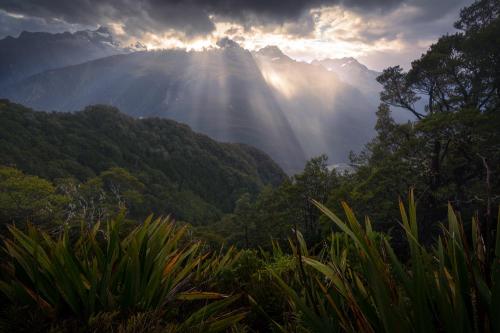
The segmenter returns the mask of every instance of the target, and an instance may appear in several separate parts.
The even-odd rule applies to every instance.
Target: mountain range
[[[333,163],[347,162],[349,151],[360,149],[372,136],[375,119],[374,112],[378,98],[378,83],[374,80],[378,74],[353,59],[326,59],[310,63],[300,62],[288,57],[277,46],[269,46],[254,52],[243,49],[236,42],[226,39],[219,41],[218,47],[201,51],[169,50],[132,52],[116,43],[107,29],[101,28],[95,31],[56,34],[40,33],[22,33],[18,38],[8,37],[0,41],[0,96],[36,109],[63,111],[79,110],[90,104],[109,104],[134,117],[157,117],[168,118],[187,124],[195,130],[221,141],[246,143],[265,151],[288,173],[299,172],[308,158],[326,153]]]
[[[0,88],[14,83],[22,79],[47,70],[76,64],[95,59],[115,54],[124,52],[119,43],[115,41],[109,30],[105,26],[94,31],[90,30],[80,31],[73,33],[67,32],[54,34],[45,32],[30,32],[24,31],[16,38],[9,36],[0,40]]]

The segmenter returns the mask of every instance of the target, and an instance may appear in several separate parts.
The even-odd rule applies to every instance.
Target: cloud
[[[310,32],[314,29],[311,18],[308,14],[310,10],[325,7],[337,5],[361,14],[375,13],[380,14],[396,9],[402,6],[408,6],[421,9],[421,14],[418,18],[421,22],[432,19],[461,2],[454,0],[339,0],[292,0],[288,1],[254,0],[147,0],[140,1],[132,0],[71,0],[0,0],[0,8],[10,13],[25,15],[36,18],[61,20],[68,23],[84,25],[103,25],[110,21],[122,22],[127,32],[136,35],[145,31],[166,30],[173,29],[188,36],[204,35],[213,32],[215,28],[213,18],[240,24],[247,28],[256,26],[275,25],[288,25],[288,33],[302,35]]]
[[[81,25],[74,25],[61,21],[45,18],[32,17],[23,15],[11,14],[4,11],[0,10],[0,38],[10,35],[11,36],[17,36],[22,30],[33,31],[43,31],[55,33],[70,30],[81,30],[88,27]]]
[[[110,22],[116,22],[121,24],[125,32],[134,36],[139,36],[145,32],[160,32],[174,30],[187,36],[194,36],[207,34],[214,30],[214,25],[206,11],[194,3],[182,1],[165,1],[147,0],[143,1],[127,0],[104,0],[100,1],[82,0],[27,0],[23,1],[11,0],[0,0],[0,8],[9,13],[44,19],[56,19],[67,23],[91,26],[106,25]]]
[[[0,0],[0,37],[22,30],[39,30],[50,31],[73,30],[84,27],[110,26],[117,36],[128,44],[140,40],[152,47],[183,47],[196,44],[198,48],[216,44],[217,40],[226,36],[247,47],[259,47],[268,42],[282,46],[295,56],[305,59],[319,56],[334,55],[367,57],[371,52],[382,60],[384,52],[393,52],[392,57],[399,59],[397,55],[410,54],[408,47],[422,52],[430,42],[446,32],[452,31],[452,25],[461,7],[470,4],[472,0],[246,0],[54,0]]]

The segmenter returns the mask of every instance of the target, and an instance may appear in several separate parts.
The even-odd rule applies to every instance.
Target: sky
[[[150,49],[161,48],[184,48],[198,50],[215,46],[218,40],[225,37],[231,38],[247,49],[254,50],[269,45],[276,45],[286,54],[298,60],[308,61],[326,58],[354,57],[372,69],[381,70],[385,67],[398,64],[408,68],[412,60],[417,58],[441,35],[454,32],[453,23],[457,18],[461,8],[470,4],[472,0],[268,0],[69,0],[0,0],[0,38],[10,35],[16,37],[22,30],[55,32],[72,31],[107,26],[124,46],[140,41]]]

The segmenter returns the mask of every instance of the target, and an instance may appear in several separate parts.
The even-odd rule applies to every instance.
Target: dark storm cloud
[[[417,19],[421,22],[435,19],[461,2],[456,0],[283,0],[279,1],[273,0],[164,0],[93,0],[0,0],[0,8],[10,13],[19,14],[48,21],[56,19],[72,24],[96,26],[106,24],[111,21],[122,22],[127,33],[137,35],[145,31],[162,31],[173,29],[188,36],[202,35],[212,32],[215,24],[209,15],[214,15],[221,19],[238,23],[246,27],[255,26],[261,26],[294,22],[289,29],[290,34],[305,35],[315,27],[307,13],[309,9],[336,4],[355,11],[362,15],[367,15],[375,13],[382,14],[406,4],[421,8],[419,17],[409,19]]]
[[[167,0],[144,0],[140,1],[128,0],[38,0],[0,0],[0,7],[6,11],[40,17],[46,17],[55,16],[68,22],[74,22],[82,24],[91,24],[103,17],[128,17],[146,14],[159,24],[184,26],[187,22],[195,26],[201,31],[212,29],[211,25],[207,24],[208,14],[220,15],[243,23],[250,15],[257,15],[269,21],[280,22],[297,19],[305,10],[326,5],[340,4],[350,8],[355,8],[363,10],[385,10],[399,4],[405,0],[282,0]]]
[[[55,20],[42,18],[30,17],[16,17],[10,16],[0,10],[0,38],[7,36],[17,36],[22,30],[33,31],[44,31],[54,33],[67,31],[69,28],[73,30],[81,30],[87,28],[86,26],[78,25],[70,25],[66,23]]]
[[[93,26],[106,24],[110,22],[122,23],[127,32],[136,35],[146,31],[154,32],[174,29],[187,35],[196,35],[209,33],[215,27],[205,10],[191,2],[179,1],[160,1],[148,0],[144,1],[124,0],[74,0],[70,1],[64,0],[0,0],[0,8],[9,13],[20,14],[35,18],[56,19],[69,23]]]
[[[350,42],[360,42],[368,44],[372,44],[381,40],[393,40],[398,39],[404,41],[409,44],[424,40],[434,40],[445,33],[454,32],[453,24],[458,18],[459,10],[464,7],[470,5],[474,0],[410,0],[406,1],[401,1],[398,6],[384,12],[380,11],[363,11],[355,9],[353,11],[361,15],[365,24],[361,24],[357,27],[355,35],[350,31],[344,31],[344,38],[341,30],[337,31],[337,38]],[[382,22],[381,26],[375,28],[367,23],[372,20]]]

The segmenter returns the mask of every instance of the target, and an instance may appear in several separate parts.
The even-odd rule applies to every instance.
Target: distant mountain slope
[[[347,162],[350,150],[358,150],[372,137],[375,120],[374,111],[377,105],[362,90],[345,82],[334,72],[328,71],[323,67],[293,60],[284,54],[275,46],[268,46],[254,53],[255,58],[262,73],[276,97],[299,140],[308,158],[326,153],[332,162]]]
[[[335,58],[337,59],[328,58],[321,60],[314,60],[311,64],[316,66],[320,66],[337,75],[340,80],[351,85],[360,91],[368,101],[374,105],[376,105],[380,102],[379,98],[382,87],[375,79],[382,73],[370,69],[358,62],[355,58],[349,57],[345,57],[343,58]],[[415,119],[406,110],[394,108],[393,118],[398,122],[405,122]],[[423,111],[425,106],[422,100],[416,103],[417,108]]]
[[[102,106],[89,107],[84,111],[72,113],[36,112],[5,100],[0,100],[0,165],[14,166],[25,172],[53,180],[70,177],[85,180],[115,166],[129,170],[146,185],[146,197],[150,198],[152,207],[146,207],[158,214],[173,213],[175,217],[195,223],[206,223],[216,219],[223,212],[231,212],[237,199],[245,192],[256,193],[265,184],[276,185],[282,182],[286,176],[279,166],[261,151],[247,145],[219,143],[203,135],[195,133],[188,127],[170,120],[152,118],[140,120],[124,115],[114,108]]]
[[[343,58],[339,58],[333,59],[329,58],[321,60],[316,60],[311,63],[314,65],[319,65],[336,74],[339,78],[341,80],[357,88],[365,94],[369,98],[375,97],[378,102],[379,93],[382,89],[380,84],[375,80],[380,73],[370,69],[358,62],[355,58],[349,57],[345,57]]]
[[[217,140],[250,144],[268,153],[286,170],[290,172],[302,170],[305,160],[304,153],[281,108],[260,72],[251,53],[237,46],[229,46],[221,49],[198,52],[172,51],[141,52],[104,58],[82,64],[49,71],[31,77],[4,90],[0,95],[37,109],[65,111],[81,109],[90,104],[111,104],[128,114],[137,117],[159,117],[170,118],[187,124],[195,130],[206,134]]]
[[[123,52],[106,28],[102,27],[94,31],[89,30],[72,33],[67,32],[55,34],[43,32],[23,32],[16,38],[9,36],[0,40],[0,87],[10,84],[37,73],[47,70],[72,65]]]

